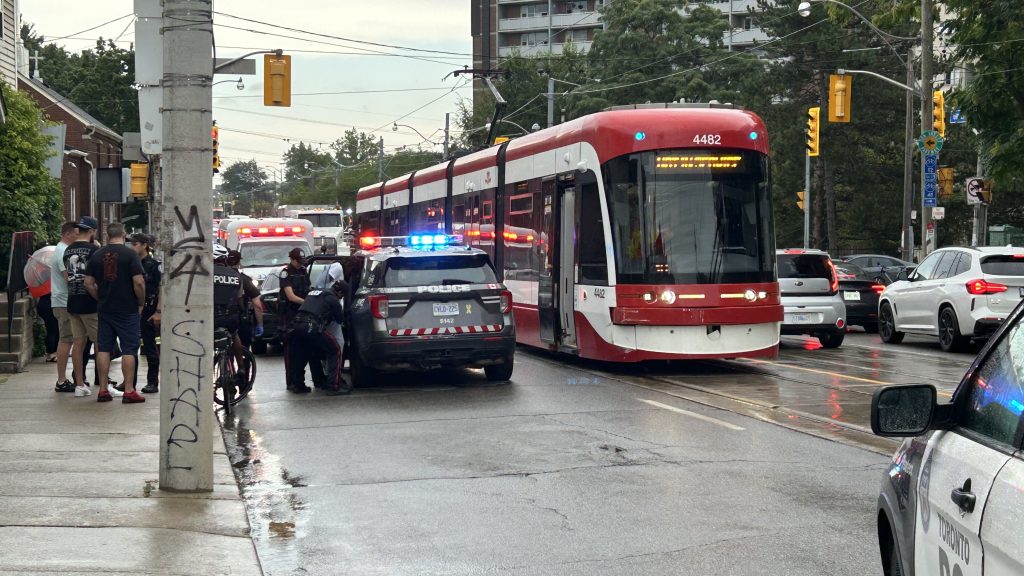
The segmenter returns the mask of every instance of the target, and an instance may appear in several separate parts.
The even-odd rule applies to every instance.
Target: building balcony
[[[531,16],[516,18],[504,18],[499,20],[498,31],[503,32],[534,31],[547,30],[549,26],[556,30],[601,26],[600,13],[596,12],[576,12],[565,14],[553,14],[550,19],[547,15],[539,16]]]
[[[734,47],[739,46],[751,46],[756,42],[761,43],[767,42],[770,38],[768,34],[759,28],[744,29],[740,28],[732,31],[732,44]],[[729,45],[729,31],[726,31],[723,36],[723,43]]]
[[[759,10],[756,0],[727,0],[716,0],[718,1],[708,2],[707,5],[718,10],[724,14],[748,14],[748,8],[752,8],[755,12]]]
[[[498,49],[498,57],[511,57],[514,51],[518,51],[519,55],[525,57],[534,57],[548,54],[549,48],[546,44],[501,46]],[[583,52],[588,52],[593,42],[574,42],[573,45],[579,50]],[[552,55],[562,55],[565,44],[551,44],[550,51]]]

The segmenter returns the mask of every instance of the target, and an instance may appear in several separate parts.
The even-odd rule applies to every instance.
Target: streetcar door
[[[575,348],[577,344],[574,321],[576,268],[575,247],[576,226],[575,191],[574,174],[570,174],[559,178],[559,186],[561,199],[559,220],[560,224],[558,247],[559,251],[558,300],[559,319],[561,326],[561,345]]]
[[[556,336],[559,332],[558,314],[556,307],[557,286],[556,273],[557,275],[556,248],[557,244],[556,229],[555,179],[543,180],[541,190],[541,201],[538,205],[540,227],[537,247],[539,264],[538,287],[538,306],[540,337],[542,341],[553,345],[557,344]]]

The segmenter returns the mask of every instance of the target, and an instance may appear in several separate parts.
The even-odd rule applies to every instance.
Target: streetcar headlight
[[[674,291],[670,290],[666,290],[661,293],[660,298],[661,301],[666,304],[672,304],[676,302],[677,297]]]
[[[649,303],[654,301],[655,299],[655,294],[652,292],[645,292],[642,297],[644,301]]]
[[[763,299],[767,298],[767,292],[763,291],[759,291],[761,292],[758,292],[758,297],[759,299]]]
[[[749,289],[745,291],[744,296],[747,301],[752,302],[757,301],[758,295],[753,289]]]

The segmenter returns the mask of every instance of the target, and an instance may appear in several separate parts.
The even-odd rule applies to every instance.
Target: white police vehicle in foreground
[[[949,576],[1004,576],[1024,574],[1024,351],[1024,304],[1017,306],[976,359],[954,393],[950,404],[936,404],[936,389],[930,385],[898,386],[881,389],[873,396],[871,422],[874,433],[886,436],[906,437],[884,475],[877,510],[877,525],[883,572],[888,575]]]
[[[476,248],[456,245],[461,237],[436,234],[424,234],[405,237],[360,237],[361,250],[354,255],[361,270],[349,304],[350,360],[354,387],[368,385],[382,370],[427,369],[443,367],[482,367],[488,379],[494,381],[509,380],[513,371],[515,336],[511,292],[498,280],[488,254]]]

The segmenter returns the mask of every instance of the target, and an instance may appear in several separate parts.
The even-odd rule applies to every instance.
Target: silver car
[[[1009,247],[951,247],[937,250],[924,259],[914,272],[887,286],[879,301],[879,334],[884,343],[900,343],[906,333],[937,336],[941,348],[946,351],[962,351],[971,340],[988,338],[1000,325],[1024,295],[1024,249]]]
[[[776,255],[781,298],[784,309],[784,318],[781,330],[782,334],[807,334],[817,337],[824,348],[835,348],[841,345],[845,337],[846,327],[846,307],[839,290],[838,275],[828,254],[824,251],[808,249],[788,249],[777,251]]]

